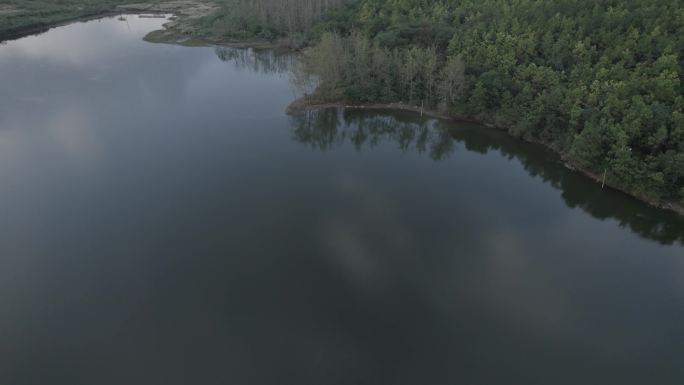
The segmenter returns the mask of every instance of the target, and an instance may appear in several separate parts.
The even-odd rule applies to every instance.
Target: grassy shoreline
[[[0,25],[0,42],[3,42],[46,32],[52,28],[67,25],[72,23],[125,14],[173,14],[174,18],[166,25],[163,31],[171,31],[180,37],[192,24],[195,19],[205,16],[214,11],[218,5],[212,0],[155,0],[139,3],[129,3],[125,0],[109,0],[88,8],[76,6],[77,2],[63,10],[43,11],[39,5],[33,4],[31,8],[12,7],[8,5],[0,4],[0,15],[0,23],[5,22],[5,26]]]
[[[330,108],[360,109],[377,110],[397,110],[410,112],[435,119],[453,122],[464,122],[480,124],[492,128],[500,129],[508,132],[508,128],[496,125],[482,120],[453,116],[442,113],[438,111],[425,109],[420,106],[410,105],[402,103],[382,103],[360,104],[351,104],[343,102],[325,102],[317,101],[306,97],[302,97],[293,101],[286,109],[286,114],[295,114],[315,110]],[[614,184],[609,181],[605,181],[605,187],[625,194],[639,201],[655,208],[674,212],[684,217],[684,206],[674,202],[666,202],[654,201]],[[583,168],[564,157],[556,150],[543,142],[526,140],[519,138],[521,140],[543,146],[558,156],[562,164],[568,169],[582,174],[592,180],[598,183],[603,183],[603,177]]]

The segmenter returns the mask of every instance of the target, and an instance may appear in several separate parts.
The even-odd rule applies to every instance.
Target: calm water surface
[[[292,57],[275,52],[152,45],[140,40],[146,31],[158,28],[163,21],[130,16],[127,23],[113,18],[68,26],[0,45],[0,385],[267,384],[680,384],[684,382],[684,222],[673,215],[655,210],[565,170],[552,154],[482,126],[435,122],[404,113],[325,110],[289,117],[283,111],[294,96],[287,73]]]

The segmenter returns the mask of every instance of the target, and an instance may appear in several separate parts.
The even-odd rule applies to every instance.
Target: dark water
[[[159,20],[130,17],[128,23],[110,19],[67,26],[0,46],[0,384],[135,384],[680,384],[684,382],[684,222],[673,215],[655,210],[566,170],[549,153],[490,129],[468,124],[448,124],[399,113],[326,110],[288,118],[283,111],[294,95],[286,73],[292,58],[277,53],[145,44],[140,36],[161,24]]]

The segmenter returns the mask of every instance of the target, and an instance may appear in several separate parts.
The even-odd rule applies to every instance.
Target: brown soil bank
[[[292,102],[287,108],[286,113],[293,114],[306,111],[335,107],[339,108],[362,109],[393,109],[412,112],[425,116],[448,121],[467,122],[477,123],[489,127],[502,129],[506,130],[506,128],[476,120],[456,117],[445,114],[437,111],[424,109],[419,106],[397,103],[373,104],[349,104],[342,102],[320,102],[306,97],[302,97]],[[606,181],[605,186],[629,195],[643,202],[660,209],[669,210],[684,216],[684,206],[674,202],[670,202],[654,201]],[[567,168],[581,173],[599,183],[603,183],[603,176],[582,168],[574,164],[568,159],[561,156],[564,164]],[[555,152],[555,150],[545,145],[544,143],[536,142],[537,144],[541,144]]]

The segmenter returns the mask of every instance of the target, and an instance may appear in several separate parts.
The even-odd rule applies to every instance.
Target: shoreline
[[[174,27],[173,23],[184,22],[198,16],[204,16],[208,12],[214,9],[210,2],[202,0],[177,0],[168,2],[156,3],[135,3],[115,5],[108,9],[84,14],[49,23],[19,27],[9,32],[4,33],[0,33],[0,43],[40,34],[47,32],[54,28],[65,26],[76,23],[90,21],[108,17],[113,17],[121,15],[156,15],[169,14],[173,16],[162,26],[162,29],[149,33],[170,31],[180,38],[185,36],[170,29]],[[168,42],[182,45],[182,41],[177,43],[170,41]],[[207,39],[207,44],[210,44]]]
[[[21,27],[6,33],[0,34],[0,43],[4,43],[10,41],[19,39],[30,36],[38,35],[49,31],[52,29],[80,22],[85,22],[107,17],[113,17],[122,14],[133,14],[128,12],[117,12],[114,10],[110,10],[106,11],[89,14],[86,14],[72,18],[66,19],[62,21],[51,23],[39,26],[33,26]]]
[[[174,18],[163,25],[162,29],[150,32],[142,39],[151,43],[180,45],[187,46],[219,46],[237,48],[277,49],[282,48],[296,51],[296,48],[282,42],[239,40],[225,40],[195,37],[179,33],[174,27],[173,23],[177,23],[190,16],[182,14],[178,8],[170,7],[164,7],[163,3],[156,6],[136,8],[135,5],[123,5],[111,10],[81,16],[40,27],[31,27],[0,36],[0,43],[25,37],[44,33],[54,28],[80,22],[84,22],[106,17],[113,17],[119,15],[160,14],[172,14]],[[448,115],[441,112],[399,102],[389,103],[351,104],[340,102],[322,102],[312,101],[305,97],[300,97],[289,104],[286,110],[287,115],[308,111],[328,108],[359,109],[380,109],[404,111],[415,113],[430,118],[452,122],[463,122],[479,124],[491,128],[503,130],[508,132],[508,128],[475,119]],[[676,202],[668,202],[654,201],[606,181],[605,186],[613,190],[618,191],[652,207],[673,212],[684,218],[684,206]],[[586,177],[598,183],[602,183],[602,177],[573,163],[556,150],[543,142],[520,139],[524,141],[540,145],[548,149],[558,156],[565,168],[582,174]]]
[[[83,15],[57,22],[44,25],[45,26],[35,26],[20,28],[11,32],[3,34],[0,34],[0,43],[4,43],[9,41],[21,39],[25,37],[39,35],[47,32],[53,29],[77,23],[91,21],[110,17],[114,17],[122,15],[143,15],[147,14],[151,15],[172,14],[176,14],[171,11],[142,11],[133,9],[129,9],[125,7],[120,7],[115,9],[89,14]]]
[[[195,47],[199,46],[208,47],[223,47],[243,49],[249,48],[258,49],[288,49],[293,51],[297,51],[299,47],[294,46],[284,41],[275,41],[252,39],[231,39],[202,36],[196,36],[178,31],[179,23],[182,27],[182,18],[174,13],[174,16],[178,18],[177,20],[171,20],[163,25],[162,29],[151,31],[143,37],[144,41],[156,44],[165,44]]]
[[[390,103],[352,104],[341,102],[320,102],[312,101],[304,97],[300,97],[289,104],[285,111],[288,115],[329,108],[356,109],[381,110],[390,110],[405,111],[415,113],[425,117],[451,122],[473,123],[482,125],[491,128],[499,129],[508,132],[507,127],[500,127],[483,121],[448,115],[437,111],[425,109],[418,106],[405,104],[400,102]],[[610,189],[627,195],[645,204],[657,209],[673,212],[684,218],[684,206],[674,202],[656,202],[641,196],[635,193],[606,181],[604,186]],[[518,138],[525,142],[540,145],[557,155],[565,168],[572,171],[577,172],[598,183],[602,183],[604,179],[600,176],[575,164],[553,148],[539,141],[532,141]]]

